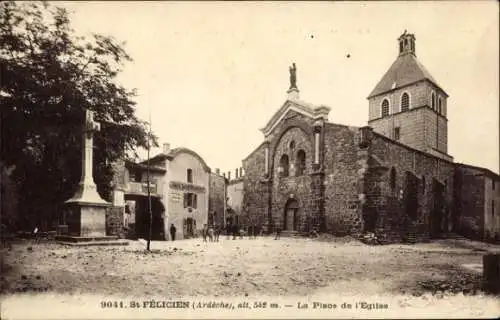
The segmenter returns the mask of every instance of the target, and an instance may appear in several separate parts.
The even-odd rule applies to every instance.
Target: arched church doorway
[[[430,226],[430,235],[432,238],[436,238],[440,236],[443,231],[443,226],[442,228],[443,223],[445,204],[445,186],[437,180],[433,179],[432,183],[433,201],[433,205],[431,213],[431,216],[429,220]]]
[[[418,197],[418,188],[420,180],[415,175],[408,171],[407,170],[405,180],[405,189],[404,204],[406,213],[412,220],[416,220],[418,217],[419,200]]]
[[[296,199],[290,199],[287,203],[285,207],[284,218],[284,222],[283,224],[284,230],[289,231],[293,231],[297,230],[298,226],[298,217],[299,205]]]

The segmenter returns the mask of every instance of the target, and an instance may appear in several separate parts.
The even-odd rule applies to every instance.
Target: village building
[[[477,240],[500,240],[500,215],[498,210],[500,210],[500,179],[498,175],[490,170],[466,164],[457,163],[455,167],[455,194],[456,204],[455,208],[458,213],[461,233],[469,238]]]
[[[281,228],[285,233],[307,233],[312,230],[359,237],[367,233],[374,233],[381,242],[418,241],[440,236],[449,232],[462,232],[470,216],[483,218],[475,219],[481,238],[498,238],[500,234],[498,223],[498,186],[493,193],[491,186],[500,181],[498,174],[478,168],[484,178],[467,179],[464,167],[454,163],[448,152],[448,94],[416,58],[415,36],[406,32],[398,38],[398,57],[368,96],[368,126],[356,127],[333,123],[328,120],[330,108],[322,105],[316,106],[301,100],[296,82],[296,65],[290,67],[290,86],[287,99],[262,130],[264,141],[242,162],[245,173],[243,180],[244,191],[242,207],[246,216],[261,223],[269,229]],[[477,189],[479,206],[473,204],[468,188]],[[457,181],[462,181],[461,187],[456,187]]]
[[[198,236],[205,224],[213,224],[216,218],[224,215],[225,178],[217,172],[213,174],[202,157],[192,150],[185,148],[178,148],[170,149],[169,144],[164,144],[162,153],[140,163],[125,161],[116,164],[114,183],[114,195],[113,204],[122,214],[118,214],[120,222],[115,225],[119,229],[124,226],[129,236],[147,239],[149,228],[149,208],[151,208],[153,218],[152,225],[152,240],[170,240],[170,228],[173,223],[176,229],[176,239],[185,239]],[[118,233],[116,230],[109,233]]]
[[[228,172],[227,191],[227,203],[226,208],[227,208],[225,221],[226,225],[235,226],[241,226],[245,225],[247,226],[251,224],[251,219],[247,219],[249,215],[243,215],[243,197],[244,193],[243,184],[243,172],[242,168],[236,168],[234,178],[231,179],[231,172]]]

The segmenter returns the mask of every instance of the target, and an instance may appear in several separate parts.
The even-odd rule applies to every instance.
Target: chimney
[[[170,144],[168,143],[164,143],[163,146],[163,153],[166,154],[170,151]]]
[[[226,178],[226,174],[224,173],[223,172],[223,177]]]
[[[240,167],[240,178],[243,177],[243,169],[244,168]]]
[[[228,180],[231,180],[231,171],[229,171],[228,174]]]
[[[220,169],[218,168],[216,168],[215,171],[217,175],[220,175]]]
[[[239,175],[238,174],[238,168],[236,168],[235,173],[235,179],[238,179]]]

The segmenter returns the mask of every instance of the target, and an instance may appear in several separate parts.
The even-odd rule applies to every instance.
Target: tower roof
[[[369,98],[390,91],[424,80],[428,80],[444,92],[444,90],[438,85],[436,81],[429,72],[418,60],[415,55],[415,49],[414,36],[411,34],[406,34],[406,30],[405,33],[398,39],[400,43],[400,53],[398,57],[372,91],[368,97]],[[408,45],[407,46],[405,40],[409,40]]]

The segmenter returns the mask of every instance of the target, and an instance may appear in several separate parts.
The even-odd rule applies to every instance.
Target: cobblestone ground
[[[481,292],[481,275],[462,266],[482,264],[482,255],[487,252],[500,251],[498,246],[476,243],[445,241],[412,245],[368,246],[350,239],[318,239],[284,238],[277,240],[268,237],[230,240],[222,236],[219,243],[203,243],[201,239],[195,239],[172,242],[152,242],[152,253],[145,252],[145,241],[132,241],[128,247],[71,247],[50,243],[33,244],[28,241],[14,244],[12,250],[3,249],[2,264],[2,296],[12,298],[30,292],[40,295],[55,294],[115,296],[157,296],[169,299],[180,297],[258,297],[263,296],[302,297],[334,294],[344,296],[395,296],[416,298],[428,296],[438,300],[458,294],[464,299],[484,298]]]

